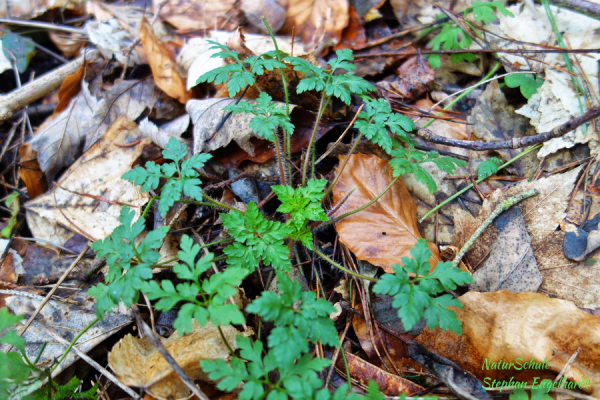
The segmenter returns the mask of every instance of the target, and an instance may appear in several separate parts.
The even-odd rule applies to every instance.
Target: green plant
[[[393,267],[395,274],[384,274],[379,281],[373,287],[374,292],[393,296],[393,306],[398,309],[398,316],[402,320],[405,330],[409,331],[424,317],[429,328],[439,327],[445,330],[451,330],[458,334],[462,334],[462,327],[454,312],[447,307],[453,307],[462,308],[462,304],[450,295],[446,294],[434,297],[445,290],[453,290],[457,287],[472,282],[472,277],[467,273],[453,267],[451,262],[441,262],[436,265],[434,271],[430,272],[431,266],[429,262],[431,255],[431,250],[424,239],[420,239],[410,252],[413,258],[402,257],[403,268],[396,264]],[[414,274],[414,278],[410,278],[410,274]]]
[[[13,328],[24,318],[10,313],[6,307],[1,307],[0,312],[0,344],[11,345],[19,351],[6,351],[0,352],[0,391],[0,397],[7,400],[28,399],[47,399],[58,400],[67,397],[75,398],[96,399],[97,385],[84,392],[75,392],[80,385],[79,379],[75,376],[64,386],[57,385],[50,377],[49,370],[37,368],[29,359],[25,352],[25,340],[17,335]]]
[[[523,388],[519,388],[514,390],[509,396],[509,400],[551,400],[552,398],[548,393],[549,390],[545,387],[552,388],[552,381],[548,380],[545,380],[540,383],[540,387],[531,389],[531,398]]]
[[[478,168],[478,180],[482,180],[487,178],[493,175],[498,172],[500,164],[502,166],[502,161],[495,157],[493,157],[481,163]]]
[[[99,317],[103,317],[106,312],[110,310],[121,301],[128,307],[139,299],[139,292],[145,282],[152,278],[152,266],[158,262],[160,255],[156,250],[160,248],[169,229],[168,227],[161,227],[148,233],[140,243],[136,243],[137,238],[141,235],[145,227],[144,219],[139,218],[134,224],[133,220],[135,213],[125,205],[121,211],[119,219],[120,224],[106,239],[94,242],[91,248],[100,257],[105,257],[109,268],[105,278],[108,285],[101,283],[89,289],[88,294],[96,298],[96,312]]]
[[[214,255],[210,253],[196,261],[200,248],[189,236],[185,235],[181,237],[181,249],[178,253],[178,257],[183,262],[174,266],[173,271],[179,279],[188,281],[174,286],[170,280],[163,280],[160,286],[156,281],[146,282],[141,289],[152,300],[160,299],[154,306],[159,311],[170,311],[177,303],[184,302],[173,325],[181,334],[189,333],[192,329],[192,318],[196,320],[201,326],[205,326],[209,320],[216,325],[241,324],[245,322],[244,317],[237,305],[226,302],[237,293],[237,288],[249,273],[249,269],[231,267],[222,272],[216,273],[200,282],[200,276],[210,268]]]
[[[513,88],[519,87],[522,95],[527,99],[530,99],[532,95],[536,93],[538,88],[542,86],[544,81],[536,76],[532,74],[524,74],[520,73],[518,74],[514,74],[508,75],[504,77],[505,82],[508,87]]]
[[[453,21],[441,23],[438,27],[426,29],[423,33],[424,36],[437,29],[441,30],[429,43],[432,49],[436,51],[442,50],[461,50],[466,49],[472,44],[473,40],[471,36],[460,26]],[[486,2],[475,1],[471,6],[466,8],[463,12],[463,17],[466,19],[462,22],[478,35],[478,30],[466,20],[467,14],[472,13],[475,21],[487,24],[498,19],[496,12],[499,12],[504,15],[514,17],[512,13],[506,9],[502,1]],[[464,52],[466,53],[452,53],[450,56],[451,61],[455,63],[466,61],[468,62],[476,60],[476,56],[472,53]],[[430,54],[427,57],[432,68],[439,68],[441,64],[440,54]],[[437,19],[445,17],[445,14],[440,14]]]
[[[146,163],[145,167],[138,167],[129,171],[121,177],[137,185],[141,185],[141,189],[146,192],[157,189],[161,179],[167,179],[161,190],[160,202],[158,208],[160,213],[164,217],[173,204],[181,199],[183,194],[199,201],[203,198],[202,190],[199,185],[203,182],[198,178],[199,174],[195,169],[200,169],[204,166],[205,162],[212,157],[207,154],[195,154],[190,158],[183,161],[180,166],[180,161],[186,157],[187,151],[185,144],[172,137],[169,140],[163,154],[164,158],[174,162],[158,165],[151,161]]]
[[[290,279],[285,273],[291,271],[290,257],[302,258],[293,243],[299,242],[309,250],[322,254],[314,244],[314,222],[332,223],[322,204],[335,184],[335,179],[327,188],[327,180],[308,177],[308,166],[319,123],[333,97],[349,105],[353,95],[361,95],[366,106],[358,117],[356,127],[359,133],[353,144],[353,150],[363,136],[382,147],[392,157],[391,164],[396,179],[406,173],[412,173],[431,190],[435,191],[435,182],[421,164],[430,160],[449,173],[464,162],[417,149],[410,133],[414,128],[413,121],[393,111],[385,100],[363,96],[373,90],[371,83],[353,74],[352,54],[351,50],[339,50],[324,69],[298,57],[291,57],[279,50],[245,58],[225,46],[213,43],[214,47],[222,51],[216,56],[228,59],[228,64],[201,76],[199,82],[226,83],[231,96],[237,94],[247,86],[256,84],[256,77],[269,70],[292,68],[301,78],[295,87],[296,92],[315,91],[321,98],[316,114],[311,138],[305,154],[300,184],[295,187],[291,167],[290,138],[294,131],[288,101],[289,93],[284,79],[285,106],[275,103],[269,94],[261,91],[256,102],[242,101],[226,108],[229,112],[253,114],[249,125],[259,136],[274,143],[282,184],[271,187],[280,203],[274,215],[266,215],[253,201],[242,211],[218,202],[201,191],[198,171],[211,156],[195,155],[185,161],[186,147],[174,139],[170,140],[162,155],[171,162],[160,165],[150,162],[125,174],[123,178],[141,186],[144,191],[160,189],[160,196],[154,196],[138,220],[133,222],[134,212],[124,207],[119,220],[121,224],[109,237],[92,245],[99,257],[106,257],[109,270],[105,282],[89,290],[97,299],[97,312],[100,317],[121,300],[128,306],[136,301],[142,291],[153,301],[156,309],[166,311],[181,306],[174,326],[181,333],[190,332],[194,318],[201,326],[210,321],[218,326],[245,323],[244,313],[229,301],[245,278],[261,265],[274,268],[280,293],[265,291],[246,308],[246,312],[274,325],[267,338],[267,350],[261,342],[238,336],[239,356],[234,355],[230,364],[220,361],[203,361],[202,366],[212,379],[219,379],[218,388],[229,391],[244,381],[240,399],[312,398],[325,400],[357,397],[342,387],[332,395],[317,374],[330,364],[330,360],[312,357],[310,344],[339,345],[337,332],[329,316],[334,310],[332,305]],[[223,249],[223,255],[217,258],[211,253],[199,258],[200,246],[187,236],[182,237],[174,272],[179,282],[169,280],[153,281],[151,272],[160,258],[158,250],[168,231],[167,226],[150,232],[142,239],[144,220],[154,200],[159,200],[159,212],[164,216],[176,201],[229,210],[218,215],[232,242]],[[221,272],[209,273],[210,264],[224,260],[228,266]],[[445,282],[454,276],[455,271],[443,273],[445,266],[441,265],[436,280]],[[444,328],[451,325],[444,310],[435,313]],[[371,385],[367,398],[380,398],[376,386]],[[431,306],[455,305],[452,301],[438,304],[432,301]],[[426,283],[433,294],[437,286]],[[381,282],[390,280],[386,273]]]

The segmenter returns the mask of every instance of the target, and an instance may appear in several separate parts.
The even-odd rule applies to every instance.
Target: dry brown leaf
[[[5,0],[0,3],[0,18],[11,18],[25,20],[32,19],[54,8],[60,9],[64,11],[75,11],[79,13],[83,13],[85,6],[85,2],[78,0],[74,1],[68,0]]]
[[[91,85],[90,90],[94,93],[101,94],[103,101],[99,102],[89,123],[86,134],[84,150],[88,150],[95,142],[103,136],[118,118],[124,116],[130,121],[134,121],[147,109],[152,109],[156,103],[158,98],[158,92],[151,78],[147,78],[139,81],[133,80],[117,80],[111,87],[105,87],[101,84],[97,85]]]
[[[349,11],[349,22],[346,28],[342,32],[341,40],[333,49],[335,50],[347,48],[353,49],[360,49],[367,43],[367,39],[362,19],[356,11],[354,7],[350,6]]]
[[[343,29],[348,25],[349,19],[349,7],[348,0],[288,0],[288,7],[285,23],[281,32],[291,34],[293,29],[297,36],[301,36],[302,42],[311,46],[329,45],[339,43]]]
[[[144,18],[141,26],[140,35],[140,39],[146,53],[156,86],[163,90],[166,94],[176,99],[184,105],[191,97],[191,93],[186,88],[186,80],[179,71],[174,56],[168,48],[162,43],[159,40],[153,32],[149,22]]]
[[[513,293],[532,292],[537,292],[542,282],[542,277],[532,250],[530,237],[526,229],[520,207],[513,207],[496,218],[494,224],[500,231],[492,248],[488,259],[484,265],[473,274],[473,281],[468,288],[473,291],[490,292],[501,290],[507,290]]]
[[[118,218],[123,204],[128,204],[135,212],[135,218],[139,217],[141,208],[147,201],[150,195],[141,192],[139,187],[120,178],[130,169],[135,160],[141,155],[143,148],[151,140],[142,138],[136,124],[128,121],[122,116],[101,139],[69,168],[58,182],[59,187],[55,185],[50,191],[25,204],[27,221],[34,237],[62,245],[76,232],[92,240],[104,239],[120,224]],[[133,146],[121,147],[117,145],[132,143],[139,139],[143,139]]]
[[[181,31],[198,31],[205,34],[207,30],[219,29],[224,30],[233,30],[240,24],[241,20],[238,10],[235,6],[236,0],[169,0],[162,6],[159,16]],[[158,0],[153,0],[154,8],[161,6],[162,1]]]
[[[82,144],[89,133],[89,124],[100,103],[98,99],[91,94],[87,82],[81,81],[82,91],[72,99],[68,107],[57,115],[38,132],[31,142],[32,148],[37,152],[39,165],[45,173],[49,181],[53,180],[56,175],[63,167],[71,165],[79,155],[81,151]]]
[[[25,143],[19,147],[19,156],[21,168],[19,168],[19,176],[26,186],[28,196],[31,201],[43,193],[47,190],[47,183],[43,176],[41,169],[37,160],[37,156],[32,148],[31,143]]]
[[[58,91],[58,98],[59,100],[54,111],[54,114],[57,114],[67,108],[72,98],[76,96],[80,93],[81,89],[84,72],[87,66],[85,61],[80,68],[73,75],[67,76],[61,85]]]
[[[81,290],[72,293],[69,297],[70,302],[59,302],[55,300],[51,300],[42,307],[40,313],[23,335],[26,342],[25,350],[30,360],[40,356],[39,362],[48,365],[61,358],[65,351],[65,346],[53,340],[49,340],[47,330],[52,330],[60,336],[70,342],[88,325],[96,318],[93,302],[87,294],[87,288],[82,282]],[[87,353],[111,336],[129,324],[133,318],[128,308],[122,307],[106,315],[102,321],[98,321],[77,340],[77,345],[80,350]],[[23,315],[27,320],[41,304],[42,296],[28,297],[15,295],[6,299],[6,305],[10,311],[16,315]],[[73,352],[68,352],[65,358],[51,373],[54,378],[66,368],[76,362],[80,358]],[[72,263],[73,259],[68,260],[63,254],[64,261],[63,265],[65,270]],[[40,354],[41,343],[47,343]]]
[[[367,386],[369,381],[372,380],[378,385],[380,391],[387,396],[397,396],[401,394],[412,395],[425,389],[411,381],[383,370],[369,363],[353,354],[346,352],[347,365],[347,369],[352,377],[360,381],[363,385]],[[340,357],[335,365],[342,370],[347,370],[341,358]]]
[[[382,80],[376,84],[384,96],[389,99],[399,99],[413,101],[422,96],[425,92],[429,91],[434,81],[435,72],[429,65],[423,56],[418,55],[410,58],[397,69],[397,77],[391,81]]]
[[[477,217],[473,217],[466,211],[459,209],[455,209],[454,221],[455,225],[455,238],[453,244],[460,248],[471,236],[495,208],[500,201],[516,195],[525,191],[535,189],[539,190],[540,194],[520,203],[522,207],[527,229],[531,237],[532,247],[536,256],[549,235],[553,233],[559,225],[560,221],[566,216],[565,212],[573,186],[581,167],[575,169],[562,174],[558,174],[532,182],[522,182],[505,191],[495,190],[484,202],[482,209]],[[496,236],[496,231],[495,227],[488,227],[467,253],[468,262],[474,267],[479,266],[487,256]]]
[[[359,260],[364,260],[381,267],[388,273],[393,273],[392,264],[399,264],[402,256],[410,256],[409,251],[421,237],[417,226],[416,207],[402,180],[400,178],[377,202],[364,210],[343,219],[336,224],[336,229],[342,242],[352,251]],[[375,156],[367,156],[354,153],[342,173],[333,191],[334,204],[340,202],[355,186],[356,189],[335,215],[339,215],[358,208],[369,202],[383,191],[393,181],[391,168],[387,162]],[[437,249],[430,245],[435,260],[440,260]],[[340,156],[340,166],[344,156]]]
[[[157,398],[183,399],[190,395],[189,390],[158,351],[147,338],[140,339],[127,335],[113,347],[108,356],[109,365],[121,382],[128,386],[144,388],[147,392]],[[192,380],[200,380],[211,382],[208,377],[200,368],[199,361],[206,360],[229,359],[230,353],[221,337],[218,328],[210,323],[205,326],[201,327],[195,323],[194,328],[190,334],[181,337],[176,333],[161,342],[169,353]],[[224,336],[233,350],[237,349],[236,340],[236,335],[241,334],[236,329],[229,325],[221,328]]]
[[[582,377],[590,381],[587,392],[596,397],[600,396],[600,318],[594,316],[580,310],[570,302],[558,299],[552,299],[540,294],[532,293],[515,294],[505,291],[489,293],[470,292],[460,297],[464,309],[454,309],[463,326],[463,335],[459,336],[450,331],[433,330],[425,329],[417,339],[432,351],[455,362],[463,369],[473,374],[483,381],[491,383],[494,379],[507,381],[512,377],[517,381],[532,381],[534,377],[539,377],[537,383],[546,378],[553,379],[565,366],[572,355],[579,349],[581,350],[565,373],[565,377],[575,382],[581,381]],[[517,359],[522,363],[531,361],[532,357],[537,362],[547,361],[550,365],[549,369],[485,369],[486,363],[502,361],[516,363]]]
[[[543,283],[538,292],[544,293],[552,297],[556,297],[574,302],[578,307],[592,309],[600,308],[600,262],[597,256],[592,257],[597,260],[590,265],[585,262],[573,262],[564,256],[563,246],[566,232],[556,231],[547,236],[539,248],[535,249],[540,272],[543,277]]]

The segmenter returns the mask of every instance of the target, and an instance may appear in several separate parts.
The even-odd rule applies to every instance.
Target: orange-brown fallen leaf
[[[193,31],[205,34],[207,30],[216,29],[231,31],[240,24],[242,16],[238,7],[235,7],[237,0],[168,0],[160,10],[160,16],[165,20],[177,28],[179,32],[184,32]],[[153,0],[154,9],[162,4],[160,0]]]
[[[282,33],[291,33],[293,27],[296,34],[301,36],[302,42],[313,46],[327,43],[332,40],[334,44],[339,42],[343,29],[348,25],[349,19],[349,7],[348,0],[288,0],[288,8],[286,17],[286,21],[282,29]]]
[[[459,336],[449,331],[425,329],[417,339],[430,350],[453,361],[463,369],[470,372],[479,378],[485,387],[501,381],[533,381],[538,378],[537,383],[546,378],[554,379],[563,369],[571,357],[579,350],[579,354],[563,375],[572,382],[581,382],[583,378],[587,385],[583,390],[595,397],[600,397],[600,319],[581,310],[569,301],[554,299],[535,293],[514,294],[506,291],[489,293],[469,292],[459,298],[464,308],[455,310],[463,325],[463,335]],[[533,360],[538,363],[548,362],[548,368],[524,369],[525,363]],[[501,360],[505,368],[495,368]]]
[[[401,264],[401,257],[410,256],[409,251],[421,237],[417,225],[415,204],[402,180],[400,179],[377,202],[364,210],[343,219],[335,225],[341,241],[360,259],[381,267],[388,273],[393,273],[392,264]],[[353,154],[333,190],[333,200],[336,205],[355,187],[357,188],[337,212],[337,216],[356,209],[366,204],[382,192],[393,181],[391,168],[387,162],[375,156],[368,156],[360,154]],[[434,260],[440,260],[436,247],[432,249]],[[344,157],[340,155],[340,166]]]
[[[179,71],[174,56],[168,48],[162,43],[159,40],[154,33],[151,26],[146,19],[143,19],[140,31],[140,39],[148,58],[148,61],[153,73],[154,83],[168,95],[176,99],[181,103],[185,104],[191,97],[191,93],[186,88],[186,81]]]
[[[367,387],[369,380],[375,381],[381,391],[387,396],[397,396],[404,393],[410,395],[421,391],[425,389],[411,381],[385,371],[346,351],[346,357],[348,366],[348,370],[351,376]],[[344,362],[339,357],[336,366],[342,370],[345,370]]]

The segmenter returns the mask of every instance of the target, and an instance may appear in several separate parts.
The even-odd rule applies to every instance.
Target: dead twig
[[[584,114],[569,121],[559,126],[548,132],[542,133],[537,135],[515,138],[509,140],[485,142],[483,141],[472,141],[447,138],[433,134],[429,129],[419,129],[416,134],[421,138],[429,142],[478,151],[506,149],[515,149],[529,146],[545,142],[551,139],[560,137],[582,125],[600,116],[600,105],[590,109]]]
[[[82,66],[85,61],[93,62],[99,59],[100,53],[96,50],[91,50],[69,63],[46,74],[18,89],[6,95],[0,97],[0,122],[4,121],[12,117],[15,112],[28,105],[38,99],[56,90],[68,76],[73,75]]]

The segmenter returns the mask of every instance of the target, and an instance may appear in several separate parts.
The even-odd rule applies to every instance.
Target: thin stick
[[[322,160],[328,156],[336,147],[344,137],[346,134],[354,124],[358,117],[364,106],[364,103],[360,105],[360,106],[350,123],[342,134],[336,141],[333,145],[329,146],[329,148],[315,163],[315,165],[319,164]]]
[[[49,30],[61,31],[79,34],[86,35],[86,30],[83,28],[78,28],[69,26],[43,22],[39,21],[22,20],[7,18],[0,18],[0,23],[11,25],[17,25],[37,28]]]
[[[115,384],[131,397],[139,400],[140,396],[130,388],[123,384],[112,374],[83,352],[79,350],[76,346],[71,347],[71,349],[74,352],[82,359]],[[40,327],[44,330],[51,336],[60,343],[61,343],[69,347],[70,343],[49,329],[44,325],[40,323]]]
[[[531,136],[520,137],[502,141],[492,141],[488,142],[451,139],[439,136],[426,129],[419,129],[416,134],[421,138],[429,142],[478,151],[505,149],[515,149],[542,143],[551,139],[560,137],[586,123],[600,116],[600,105],[590,109],[582,115],[574,118],[548,132],[543,133]]]
[[[47,303],[56,291],[72,270],[76,267],[79,262],[83,257],[89,248],[89,242],[82,251],[69,267],[63,274],[33,313],[23,327],[19,329],[18,335],[22,336],[24,333],[32,323],[41,310]]]
[[[91,50],[74,60],[42,76],[20,88],[6,95],[0,97],[0,122],[5,120],[11,118],[14,112],[28,105],[38,99],[56,90],[68,76],[73,75],[83,64],[87,60],[92,62],[100,58],[100,53],[96,50]]]
[[[516,204],[528,198],[538,195],[539,191],[537,189],[533,189],[507,199],[500,202],[492,213],[484,220],[482,224],[473,234],[463,246],[452,262],[453,267],[457,267],[459,263],[469,249],[479,237],[498,215],[509,209]]]

